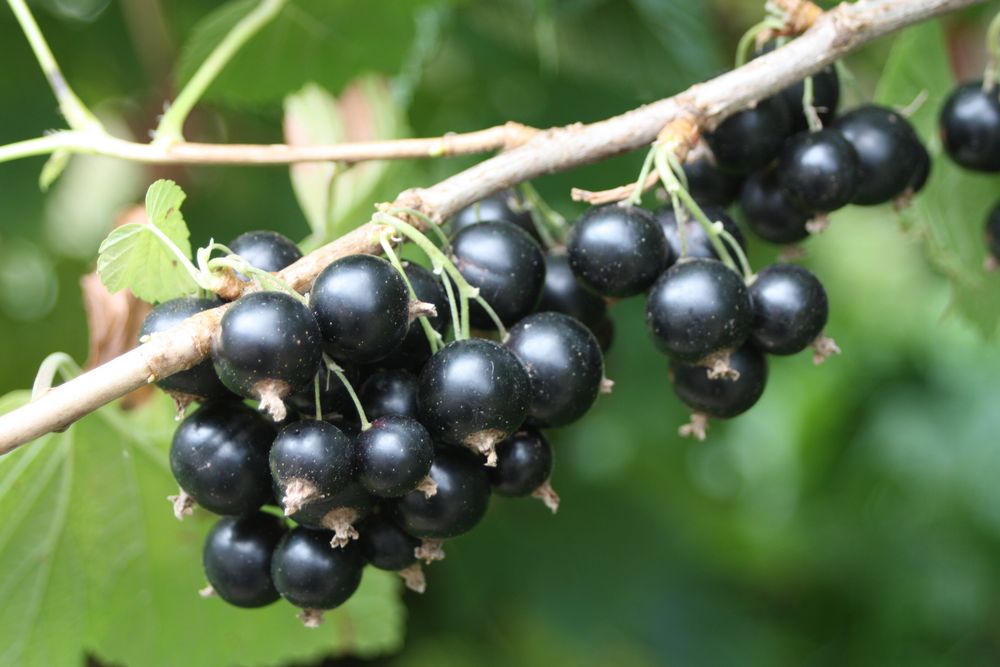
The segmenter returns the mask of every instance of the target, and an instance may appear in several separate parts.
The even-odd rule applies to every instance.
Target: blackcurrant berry
[[[232,395],[217,377],[210,359],[204,361],[189,369],[164,378],[156,382],[157,386],[167,391],[200,399],[220,398]],[[198,313],[221,305],[221,301],[191,297],[183,297],[159,304],[145,317],[140,334],[141,338],[165,331],[179,324],[186,319]]]
[[[281,399],[303,387],[313,379],[322,355],[321,338],[318,324],[309,309],[290,295],[277,292],[257,292],[243,296],[231,306],[222,318],[220,332],[213,345],[212,356],[216,372],[227,387],[239,395],[260,400],[261,406],[278,421],[284,419],[285,409]]]
[[[538,311],[543,312],[548,311],[564,313],[573,317],[589,327],[595,327],[607,317],[607,307],[605,301],[599,296],[582,285],[577,279],[570,267],[567,254],[550,252],[545,259],[546,268],[544,285]]]
[[[603,356],[598,342],[593,333],[577,320],[561,313],[545,312],[528,316],[512,328],[504,344],[520,360],[528,374],[531,386],[531,397],[528,413],[530,421],[545,427],[558,427],[568,425],[583,416],[593,404],[599,392],[604,373]]]
[[[494,445],[518,429],[527,416],[531,393],[530,381],[526,371],[513,353],[495,342],[482,339],[469,339],[450,343],[432,357],[422,371],[419,382],[419,405],[421,420],[436,441],[457,445],[465,445],[490,456]]]
[[[835,67],[831,65],[812,75],[813,101],[813,106],[823,125],[828,126],[834,119],[838,107],[840,95],[840,84],[838,75]],[[785,102],[790,112],[792,132],[801,132],[808,129],[808,123],[803,104],[805,81],[803,80],[784,88],[779,95]],[[777,43],[771,41],[764,45],[754,56],[769,52],[778,47]]]
[[[740,196],[740,206],[748,227],[758,236],[769,243],[782,244],[794,243],[809,237],[807,226],[812,215],[789,201],[779,183],[774,169],[753,173],[745,180]]]
[[[739,275],[717,260],[693,259],[679,263],[663,274],[649,292],[646,308],[647,328],[656,346],[665,354],[675,359],[694,362],[720,351],[741,345],[750,333],[752,312],[748,291]]]
[[[669,247],[658,224],[649,212],[639,207],[610,204],[589,209],[570,229],[567,245],[570,267],[584,285],[602,295],[614,297],[628,297],[644,291],[673,260]]]
[[[774,264],[761,270],[749,288],[754,315],[751,335],[756,345],[765,352],[778,355],[794,354],[803,350],[816,340],[826,325],[828,314],[828,302],[826,293],[820,281],[809,271],[797,265],[789,264]]]
[[[276,516],[261,512],[255,512],[239,517],[225,517],[216,522],[206,538],[203,550],[203,565],[206,577],[215,593],[226,602],[239,607],[250,608],[266,606],[280,598],[271,578],[271,567],[272,553],[285,532],[284,522]]]
[[[349,599],[360,584],[364,562],[360,549],[355,543],[340,549],[330,549],[330,533],[296,528],[285,535],[274,550],[271,567],[274,584],[281,596],[292,604],[303,609],[326,610],[335,608]]]
[[[372,421],[371,427],[361,432],[356,441],[357,481],[374,495],[385,498],[401,496],[415,489],[429,472],[434,454],[431,438],[425,427],[413,418],[402,416],[387,416]]]
[[[779,184],[789,201],[805,210],[827,212],[836,210],[849,203],[857,190],[859,175],[858,156],[852,145],[838,132],[832,129],[824,129],[819,131],[799,133],[788,140],[777,167],[777,173]]]
[[[512,223],[540,242],[539,236],[530,212],[517,192],[512,190],[504,190],[487,197],[460,210],[451,221],[450,231],[453,236],[466,227],[480,222],[501,221]]]
[[[399,571],[416,563],[415,551],[421,544],[420,540],[409,535],[388,518],[385,512],[371,516],[359,525],[359,544],[366,560],[376,568],[391,571]]]
[[[325,349],[332,357],[355,363],[371,362],[387,355],[402,343],[409,327],[409,295],[404,279],[387,260],[370,255],[351,255],[335,261],[325,268],[316,279],[310,295],[310,304],[321,329]]]
[[[962,85],[952,92],[941,111],[939,125],[943,145],[950,157],[960,166],[977,171],[992,172],[1000,170],[1000,87],[994,85],[987,91],[983,89],[982,81],[974,81]]]
[[[684,229],[685,233],[684,248],[686,257],[696,257],[718,259],[717,253],[703,227],[692,215],[688,214]],[[660,208],[654,214],[665,235],[674,258],[683,255],[675,210],[672,205]],[[744,251],[746,250],[746,241],[738,226],[724,209],[717,205],[699,203],[703,211],[712,222],[721,222],[724,228],[737,242]],[[731,250],[727,245],[727,250]]]
[[[671,377],[675,393],[684,404],[693,410],[714,418],[730,418],[745,412],[758,401],[764,390],[767,378],[767,363],[764,353],[748,344],[731,352],[728,362],[731,369],[738,373],[738,377],[711,379],[705,367],[676,361],[671,363]]]
[[[704,204],[712,204],[722,207],[728,207],[738,195],[741,185],[741,179],[738,175],[728,173],[720,169],[707,157],[703,156],[693,159],[689,158],[683,165],[688,187],[688,191],[695,200]]]
[[[907,190],[911,195],[920,192],[925,185],[930,175],[932,164],[930,155],[925,147],[921,142],[917,141],[916,145],[918,149],[918,153],[917,162],[914,167],[910,182],[908,183]]]
[[[374,372],[362,385],[359,396],[367,417],[372,420],[391,415],[418,418],[418,378],[408,371],[400,369],[384,369]]]
[[[391,506],[393,517],[406,533],[418,538],[443,539],[455,537],[471,530],[485,516],[490,496],[490,482],[485,468],[475,456],[462,449],[450,447],[437,447],[434,457],[434,461],[429,474],[437,486],[437,492],[429,498],[421,491],[415,490],[394,501]]]
[[[292,515],[306,505],[338,493],[346,487],[354,471],[354,445],[349,437],[334,425],[323,421],[302,420],[284,427],[275,439],[269,454],[270,471],[275,489],[281,494],[279,500],[287,515]]]
[[[858,158],[859,172],[858,186],[851,203],[862,205],[873,205],[886,202],[902,194],[910,182],[919,158],[916,134],[906,119],[893,110],[883,107],[868,105],[852,110],[838,119],[834,126],[854,148]]]
[[[325,530],[334,531],[330,544],[335,547],[340,547],[358,537],[354,525],[370,513],[375,506],[375,499],[358,483],[352,480],[346,487],[336,494],[307,503],[298,511],[290,515],[290,518],[303,527],[313,530]]]
[[[728,117],[714,130],[705,134],[705,138],[715,157],[719,167],[731,172],[745,174],[762,168],[778,156],[784,142],[791,132],[790,110],[782,97],[775,96],[759,101],[754,107],[740,111]]]
[[[175,431],[170,452],[171,470],[180,487],[202,507],[217,514],[236,515],[252,512],[271,499],[271,481],[267,460],[268,452],[275,435],[275,428],[256,411],[236,401],[214,401],[205,404],[182,421]]]
[[[482,297],[493,309],[505,325],[515,322],[533,310],[538,302],[544,282],[545,268],[543,252],[537,242],[513,224],[501,221],[477,223],[463,228],[452,240],[452,258],[456,267],[469,284],[479,289]],[[471,324],[481,329],[493,329],[495,325],[484,310],[474,302],[470,307]]]
[[[281,234],[271,231],[250,231],[242,234],[235,238],[228,246],[230,250],[244,259],[255,268],[270,272],[280,271],[298,260],[304,255],[294,242]]]
[[[494,491],[502,496],[521,497],[529,495],[547,482],[552,473],[553,463],[552,449],[546,438],[539,432],[532,430],[523,430],[513,435],[497,446],[498,466],[489,472]]]
[[[342,381],[325,364],[321,364],[317,370],[319,376],[320,402],[320,411],[324,418],[329,419],[354,418],[356,411],[354,404]],[[294,408],[300,414],[311,419],[316,416],[315,393],[315,384],[311,381],[287,398],[286,403]],[[357,370],[346,365],[343,369],[345,376],[352,384],[358,382],[359,374]]]
[[[429,270],[419,265],[410,263],[404,269],[418,301],[434,305],[437,312],[437,316],[428,316],[428,320],[435,331],[443,334],[451,320],[448,300],[440,280]],[[385,368],[403,368],[418,371],[431,355],[431,348],[421,322],[415,319],[410,323],[404,341],[388,355],[377,362],[379,366]]]
[[[985,228],[985,234],[988,252],[994,259],[1000,259],[1000,202],[991,211],[987,218]]]

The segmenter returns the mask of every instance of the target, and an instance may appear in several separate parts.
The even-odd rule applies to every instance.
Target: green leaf
[[[39,187],[42,192],[46,192],[54,182],[58,179],[69,163],[72,154],[67,151],[56,150],[45,163],[39,176]]]
[[[97,267],[98,274],[107,288],[113,293],[127,287],[140,299],[150,302],[160,302],[195,292],[199,286],[192,275],[193,267],[190,262],[191,248],[188,228],[179,209],[185,198],[184,191],[171,180],[160,180],[151,185],[146,196],[146,213],[149,224],[133,223],[125,224],[113,230],[100,246]]]
[[[165,497],[177,489],[169,470],[167,454],[174,423],[170,402],[160,395],[152,404],[128,414],[110,406],[77,422],[64,433],[48,435],[0,460],[0,591],[5,602],[0,609],[0,665],[82,665],[86,654],[94,654],[104,664],[167,666],[268,665],[313,662],[326,655],[348,653],[369,656],[399,648],[403,619],[398,578],[394,574],[368,569],[360,589],[345,606],[329,614],[318,631],[301,627],[294,608],[282,601],[260,610],[240,610],[215,598],[201,600],[196,591],[206,583],[201,568],[201,543],[214,518],[201,511],[182,522],[175,520]],[[0,414],[28,401],[27,391],[0,397]]]
[[[948,66],[949,56],[941,25],[936,20],[911,28],[896,38],[877,90],[876,99],[881,104],[902,108],[910,105],[920,95],[926,95],[926,99],[910,119],[925,141],[933,161],[931,177],[923,192],[917,195],[912,206],[901,214],[904,226],[923,243],[927,256],[936,269],[948,278],[952,288],[952,300],[949,311],[967,319],[983,336],[992,336],[1000,323],[1000,280],[983,269],[986,253],[983,231],[985,220],[1000,188],[1000,178],[961,170],[943,153],[937,131],[937,114],[945,98],[956,85]]]

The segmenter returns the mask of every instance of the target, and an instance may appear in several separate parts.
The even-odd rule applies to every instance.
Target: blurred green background
[[[53,654],[125,664],[217,664],[308,664],[346,649],[382,665],[983,665],[1000,663],[1000,352],[989,338],[999,311],[996,284],[978,283],[956,299],[949,284],[979,270],[981,223],[998,194],[998,179],[957,173],[939,161],[923,203],[903,219],[888,206],[835,213],[831,230],[808,242],[806,263],[830,291],[832,334],[845,352],[817,369],[806,355],[774,361],[765,398],[743,418],[713,425],[707,443],[685,441],[675,434],[685,417],[667,382],[666,364],[646,339],[640,300],[614,306],[617,339],[606,363],[616,388],[579,424],[552,435],[558,459],[554,482],[564,501],[555,518],[538,502],[496,499],[482,527],[447,546],[448,559],[431,567],[426,595],[405,594],[405,639],[397,629],[401,616],[372,614],[358,622],[384,628],[389,638],[367,646],[345,640],[351,628],[325,626],[304,650],[282,626],[256,625],[253,643],[271,647],[260,653],[239,651],[245,612],[186,596],[162,614],[132,623],[92,598],[84,618],[30,617],[22,628],[73,635],[62,653],[33,648],[9,654],[12,664],[63,664]],[[221,142],[281,142],[282,99],[314,80],[334,94],[365,71],[390,77],[393,104],[414,137],[477,129],[510,119],[541,127],[602,118],[674,93],[727,68],[741,32],[761,17],[757,0],[519,0],[452,2],[295,2],[270,36],[262,35],[210,92],[188,124],[188,139]],[[37,187],[41,158],[0,165],[0,393],[30,386],[40,360],[56,349],[85,360],[88,330],[78,284],[115,216],[157,177],[175,178],[189,194],[184,211],[196,245],[263,227],[303,239],[310,233],[285,168],[145,168],[105,159],[77,159],[48,194]],[[213,31],[208,3],[191,0],[40,0],[31,4],[70,82],[117,132],[143,138],[199,53],[196,41]],[[951,76],[976,77],[984,59],[982,34],[996,4],[937,21],[890,56],[894,38],[882,39],[848,60],[858,84],[847,87],[848,105],[874,96],[905,105],[928,80],[930,97],[914,119],[934,149],[933,119]],[[27,138],[62,125],[54,101],[9,10],[0,8],[0,144]],[[47,492],[0,510],[30,515],[18,531],[0,529],[0,589],[6,607],[19,605],[9,570],[17,551],[50,565],[53,551],[27,549],[48,527]],[[634,179],[643,156],[630,155],[536,182],[548,202],[571,218],[582,210],[567,197],[571,186],[602,190]],[[364,223],[369,206],[409,186],[436,182],[478,158],[449,158],[386,169],[339,225]],[[194,586],[200,578],[197,538],[211,523],[204,516],[185,529],[190,545],[157,540],[156,557]],[[30,481],[31,463],[11,457],[0,461],[0,498]],[[218,631],[185,635],[185,605],[214,604]],[[150,654],[107,636],[136,634],[140,621],[162,638]],[[169,479],[159,473],[141,493],[165,516]],[[85,479],[116,485],[115,468],[98,463]],[[757,243],[751,250],[755,267],[774,260],[777,251]],[[105,431],[91,450],[113,457],[119,444]],[[169,441],[169,421],[149,430],[161,454]],[[12,626],[0,622],[0,652],[20,638]],[[149,579],[125,579],[116,583],[142,596]],[[82,460],[91,444],[81,435],[71,443]],[[396,598],[399,586],[388,578],[380,595]],[[96,590],[91,577],[63,584]],[[87,503],[86,489],[73,488],[73,503]],[[212,13],[246,10],[239,1]],[[170,412],[160,401],[145,411]]]

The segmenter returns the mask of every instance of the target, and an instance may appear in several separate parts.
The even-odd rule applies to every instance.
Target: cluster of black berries
[[[1000,172],[1000,83],[988,80],[972,81],[959,86],[948,98],[940,113],[939,127],[943,145],[950,157],[963,168],[979,172],[992,173]],[[985,233],[988,253],[987,268],[995,270],[1000,259],[1000,200],[986,216]]]
[[[395,266],[382,256],[354,255],[335,261],[319,274],[305,299],[282,291],[252,291],[228,305],[208,360],[158,383],[182,401],[197,400],[201,405],[180,423],[173,438],[169,461],[182,493],[173,498],[179,519],[196,505],[222,516],[205,541],[203,561],[210,592],[239,607],[266,606],[281,597],[303,610],[303,621],[315,625],[322,611],[340,606],[358,587],[364,565],[399,572],[410,587],[421,592],[425,584],[419,562],[443,558],[440,543],[471,530],[484,517],[491,494],[540,497],[554,512],[559,500],[549,483],[553,462],[552,448],[540,429],[564,426],[584,416],[605,384],[602,348],[591,328],[610,336],[604,300],[578,287],[563,255],[546,255],[530,233],[530,221],[506,192],[465,210],[454,221],[448,249],[454,268],[482,295],[508,330],[501,342],[456,334],[452,343],[443,343],[458,286],[415,263]],[[278,271],[302,256],[289,240],[269,232],[252,232],[234,241],[229,247],[259,270]],[[143,335],[155,335],[220,302],[184,297],[157,306],[144,323]],[[468,320],[485,337],[497,329],[487,311],[473,301]],[[257,411],[244,401],[259,401]]]

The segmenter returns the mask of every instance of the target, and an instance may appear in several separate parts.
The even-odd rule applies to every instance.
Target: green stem
[[[198,287],[209,290],[210,286],[207,278],[181,250],[177,246],[172,240],[168,237],[154,224],[150,224],[145,227],[154,234],[157,238],[175,257],[180,264],[184,267]]]
[[[439,224],[435,222],[427,215],[415,209],[404,207],[397,207],[389,210],[389,215],[397,216],[400,213],[416,217],[425,223],[427,229],[431,230],[439,240],[443,246],[449,245],[449,240]]]
[[[646,155],[637,180],[632,193],[624,202],[628,205],[632,205],[636,206],[640,205],[645,184],[649,174],[652,168],[657,147],[653,146]]]
[[[816,132],[823,129],[823,125],[815,107],[814,92],[814,80],[813,76],[807,76],[803,82],[803,91],[802,102],[803,110],[810,132]]]
[[[983,86],[983,90],[987,92],[991,91],[1000,81],[1000,12],[998,12],[991,21],[987,30],[986,37],[986,41],[987,51],[989,55],[984,73]]]
[[[71,128],[82,131],[105,133],[103,126],[96,117],[76,95],[65,78],[30,10],[24,0],[6,0],[14,13],[58,102],[60,110]]]
[[[162,117],[154,133],[154,144],[161,145],[183,141],[183,126],[192,109],[221,71],[237,52],[243,46],[280,12],[288,0],[261,0],[257,7],[241,19],[228,33],[205,60],[184,87]]]
[[[525,182],[520,185],[521,192],[533,215],[533,220],[541,235],[545,236],[542,229],[547,225],[552,237],[560,244],[564,241],[568,228],[566,218],[550,207],[534,186],[529,182]],[[533,214],[538,213],[538,218]]]
[[[304,296],[280,279],[276,275],[253,266],[237,255],[231,255],[212,259],[207,263],[211,273],[223,268],[229,269],[237,273],[257,279],[266,289],[285,293],[291,296],[304,305],[308,305],[308,301]]]
[[[358,396],[353,386],[344,373],[342,368],[331,358],[324,354],[323,356],[324,362],[330,372],[334,373],[343,385],[351,398],[354,404],[360,420],[362,431],[368,430],[372,425],[368,420]]]
[[[315,417],[316,421],[323,421],[323,416],[321,402],[320,377],[320,373],[317,373],[314,379],[314,391],[315,413]]]
[[[738,68],[745,64],[748,60],[757,35],[763,31],[771,28],[778,29],[782,27],[782,22],[774,17],[768,16],[747,30],[742,36],[738,42],[735,59],[735,66]]]
[[[51,388],[57,374],[62,376],[64,380],[69,380],[83,373],[80,366],[75,362],[71,356],[63,352],[57,352],[49,355],[42,362],[36,375],[31,394],[32,401]]]
[[[733,254],[735,254],[741,268],[744,279],[749,279],[753,273],[751,266],[745,252],[737,241],[734,236],[724,229],[719,230],[720,236],[730,248]]]
[[[380,239],[380,243],[386,256],[402,278],[407,288],[411,301],[415,302],[420,301],[408,277],[402,264],[385,233]],[[431,325],[429,319],[425,316],[419,316],[418,319],[423,330],[428,340],[432,353],[437,352],[440,346],[440,335]]]

